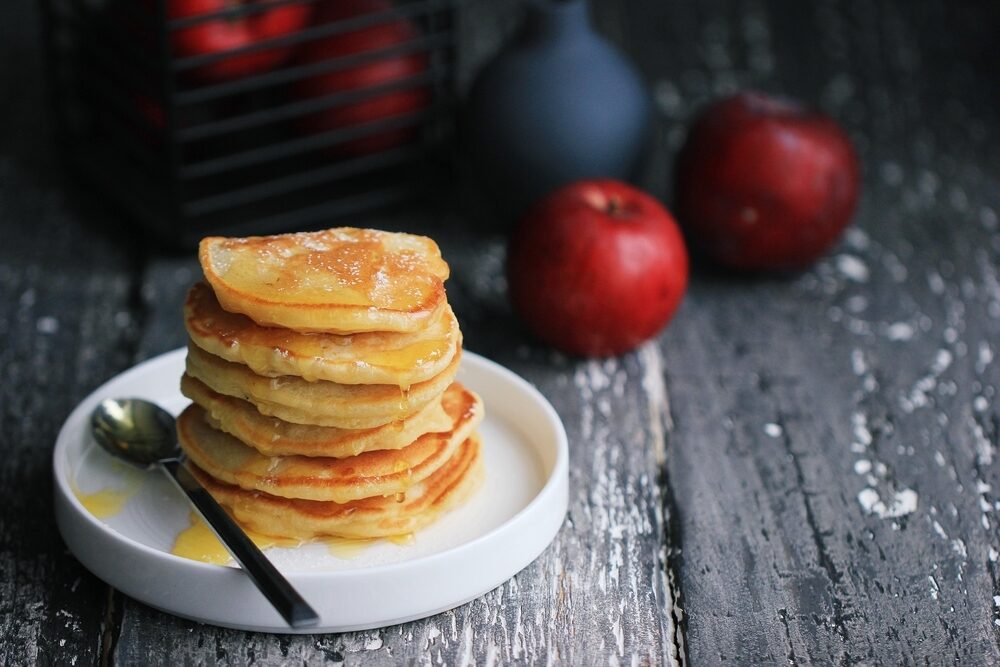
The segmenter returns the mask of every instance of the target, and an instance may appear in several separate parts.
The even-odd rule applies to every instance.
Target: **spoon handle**
[[[216,501],[198,482],[181,462],[173,459],[160,463],[162,467],[188,497],[218,537],[258,588],[292,628],[303,628],[315,626],[319,621],[319,616]]]

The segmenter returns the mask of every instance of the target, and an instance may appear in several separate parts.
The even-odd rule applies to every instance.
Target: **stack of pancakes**
[[[470,495],[482,478],[480,443],[474,430],[485,414],[480,398],[454,380],[461,355],[462,336],[442,285],[450,272],[433,240],[420,236],[340,227],[320,232],[237,239],[213,237],[202,240],[199,257],[207,283],[196,284],[189,292],[185,308],[185,323],[190,339],[182,392],[194,402],[177,418],[178,436],[196,477],[244,526],[261,533],[304,540],[325,535],[362,538],[405,535],[423,526]]]

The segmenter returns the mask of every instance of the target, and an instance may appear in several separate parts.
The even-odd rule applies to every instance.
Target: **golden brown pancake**
[[[352,228],[337,228],[316,232],[240,238],[207,237],[200,242],[199,259],[206,278],[225,310],[249,316],[260,325],[293,329],[302,332],[353,333],[367,331],[419,331],[446,305],[443,283],[450,272],[433,240],[422,236]]]
[[[460,333],[453,312],[447,306],[420,331],[410,333],[390,332],[371,332],[349,335],[327,334],[303,334],[290,329],[260,326],[247,316],[223,310],[211,288],[199,282],[189,290],[185,306],[185,326],[193,342],[206,351],[228,361],[246,364],[257,374],[272,377],[286,375],[297,376],[309,381],[324,380],[345,384],[394,384],[405,388],[433,377],[446,368],[452,359]]]
[[[458,505],[471,495],[483,480],[480,442],[477,435],[473,435],[432,475],[411,487],[401,500],[396,496],[378,496],[341,504],[333,502],[285,498],[257,491],[250,491],[216,480],[193,464],[189,464],[192,473],[219,502],[243,525],[254,531],[268,535],[304,540],[327,535],[359,538],[386,537],[411,533],[431,523],[442,513]]]
[[[425,434],[403,449],[366,452],[349,458],[304,457],[268,457],[245,445],[235,438],[211,426],[203,409],[192,404],[177,418],[178,437],[183,450],[196,465],[217,480],[249,490],[261,491],[277,496],[344,503],[356,499],[400,493],[432,474],[448,460],[460,444],[468,438],[484,415],[479,398],[456,383],[442,400],[453,426],[446,432]]]
[[[216,392],[250,401],[263,414],[293,423],[349,429],[369,429],[412,416],[441,395],[451,383],[458,369],[461,353],[457,350],[447,368],[432,379],[414,385],[405,391],[394,385],[348,385],[322,381],[311,382],[292,376],[269,378],[257,375],[248,366],[226,361],[190,343],[186,363],[186,372]]]
[[[263,415],[250,403],[244,400],[214,392],[198,380],[186,374],[181,379],[181,392],[205,410],[207,419],[212,426],[228,433],[266,456],[288,456],[292,455],[346,458],[367,451],[400,449],[410,444],[423,434],[444,432],[452,429],[452,422],[439,401],[433,401],[411,417],[370,429],[355,430],[295,424]]]

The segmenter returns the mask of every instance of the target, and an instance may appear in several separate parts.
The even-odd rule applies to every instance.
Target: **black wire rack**
[[[351,0],[354,13],[325,20],[322,5],[344,0],[294,0],[220,1],[218,11],[177,16],[178,0],[43,0],[51,100],[66,157],[80,177],[126,209],[136,221],[162,240],[187,246],[208,233],[253,234],[322,226],[345,215],[392,204],[438,187],[451,176],[455,83],[454,0]],[[293,29],[221,52],[185,53],[178,45],[183,31],[240,21],[292,6],[304,7],[307,19]],[[261,52],[283,55],[240,76],[220,76],[212,69]],[[365,104],[416,92],[419,102],[364,119]],[[366,39],[366,31],[402,26],[391,39]],[[339,81],[375,79],[368,83],[324,87],[323,80],[339,72]],[[399,65],[400,61],[411,65],[386,76],[357,74]]]

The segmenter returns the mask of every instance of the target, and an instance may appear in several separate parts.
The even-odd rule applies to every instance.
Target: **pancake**
[[[481,449],[478,436],[474,435],[459,446],[454,455],[432,475],[410,487],[399,503],[396,496],[378,496],[341,504],[321,501],[285,498],[257,491],[250,491],[217,480],[192,464],[188,464],[194,476],[244,526],[254,531],[268,535],[303,540],[324,536],[352,537],[356,538],[387,537],[411,533],[429,524],[446,511],[465,501],[482,483],[483,475]]]
[[[223,360],[190,343],[186,363],[186,372],[216,392],[250,401],[263,414],[293,423],[349,429],[369,429],[412,416],[432,401],[440,397],[451,383],[458,369],[461,353],[457,351],[448,367],[436,376],[405,391],[394,385],[348,385],[322,381],[311,382],[292,376],[269,378],[257,375],[247,366]]]
[[[403,449],[374,451],[343,459],[319,457],[267,457],[223,432],[212,428],[203,409],[195,405],[189,406],[177,420],[178,437],[183,450],[196,465],[217,480],[249,490],[261,491],[277,496],[343,503],[362,498],[400,493],[434,473],[472,433],[483,416],[482,403],[476,395],[456,384],[444,395],[443,404],[453,426],[446,432],[425,434]]]
[[[345,384],[393,384],[404,388],[429,379],[443,371],[451,361],[460,335],[458,324],[450,307],[445,306],[425,328],[413,333],[371,332],[348,335],[326,334],[304,334],[288,329],[260,326],[247,316],[223,310],[209,285],[198,283],[189,291],[185,306],[185,326],[193,342],[206,351],[228,361],[246,364],[257,374],[271,377],[286,375],[297,376],[310,381],[323,380]]]
[[[186,374],[181,378],[181,392],[205,410],[207,419],[212,426],[228,433],[266,456],[287,456],[291,455],[345,458],[367,451],[400,449],[408,445],[425,433],[444,432],[452,428],[452,422],[439,401],[433,401],[411,417],[371,429],[353,430],[295,424],[262,415],[250,402],[213,392],[202,382]]]
[[[199,259],[206,278],[225,310],[246,315],[261,325],[288,328],[302,332],[353,333],[367,331],[393,331],[414,332],[424,328],[447,303],[443,284],[450,272],[436,244],[428,237],[353,228],[337,228],[316,232],[240,238],[207,237],[199,245]]]

